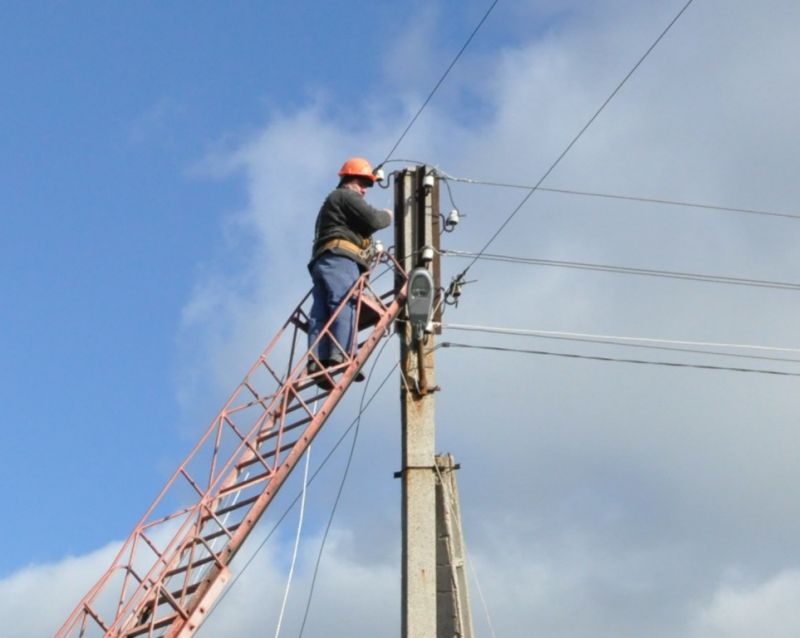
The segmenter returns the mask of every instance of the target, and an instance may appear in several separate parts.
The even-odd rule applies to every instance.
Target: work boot
[[[329,359],[323,360],[322,363],[325,367],[331,367],[338,366],[346,362],[340,354],[337,353],[332,355]],[[356,382],[362,382],[366,379],[364,375],[359,369],[354,376],[353,380]]]
[[[307,376],[312,376],[316,374],[320,371],[320,366],[313,359],[309,359],[306,368],[306,372]]]
[[[325,360],[321,362],[323,367],[316,363],[313,359],[309,359],[306,368],[306,373],[308,377],[312,377],[315,384],[322,389],[329,390],[333,388],[333,384],[322,374],[321,375],[323,369],[328,367]]]

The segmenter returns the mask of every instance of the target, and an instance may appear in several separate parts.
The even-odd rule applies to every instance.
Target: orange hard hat
[[[376,178],[372,171],[372,168],[370,164],[366,159],[359,157],[354,157],[346,160],[343,164],[338,173],[339,177],[360,177],[368,179],[374,184]]]

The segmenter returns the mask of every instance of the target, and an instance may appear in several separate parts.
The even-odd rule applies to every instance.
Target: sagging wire
[[[645,365],[660,366],[678,368],[687,368],[718,371],[725,371],[794,377],[800,377],[800,373],[763,369],[718,366],[706,364],[695,364],[661,361],[631,359],[558,352],[473,344],[468,344],[452,342],[442,342],[436,347],[470,349],[523,354],[560,357],[564,358]]]
[[[487,603],[481,587],[473,561],[469,561],[467,565],[473,577],[476,587],[484,612],[492,638],[496,638],[496,635]]]
[[[539,186],[537,190],[552,193],[588,197],[602,198],[673,206],[702,209],[711,211],[728,212],[763,216],[767,216],[800,220],[800,214],[767,210],[725,206],[716,204],[701,203],[667,199],[589,191],[561,188],[554,188]],[[440,171],[443,180],[474,185],[482,185],[494,187],[530,190],[533,186],[529,185],[489,181],[451,176]]]
[[[308,472],[310,461],[311,445],[309,445],[305,454],[306,458],[305,463],[301,496],[299,519],[288,577],[276,627],[275,638],[279,638],[281,628],[289,595],[290,588],[294,573],[304,519],[305,505],[308,481]],[[315,401],[314,412],[316,412],[316,403]]]
[[[451,205],[463,217],[467,217],[455,203],[452,191],[451,182],[473,185],[523,190],[530,190],[535,188],[539,191],[556,194],[617,200],[696,209],[714,212],[723,212],[780,218],[792,220],[800,220],[800,214],[773,210],[728,206],[717,204],[662,198],[574,189],[538,186],[527,184],[502,182],[455,176],[436,166],[434,169],[435,173],[445,185]],[[444,225],[445,217],[440,215]],[[412,163],[424,164],[421,161]],[[450,232],[449,228],[444,232]]]
[[[379,176],[376,181],[377,185],[382,189],[388,189],[391,185],[392,178],[396,178],[397,171],[393,171],[386,175],[385,177]],[[374,172],[378,175],[380,175],[381,168],[377,167]]]
[[[618,336],[558,331],[551,331],[446,323],[441,323],[442,329],[526,337],[628,347],[725,357],[764,360],[800,364],[800,359],[794,358],[730,352],[702,349],[700,348],[721,348],[773,352],[800,353],[800,349],[744,344],[662,339],[642,337]]]
[[[481,27],[487,19],[495,7],[499,0],[494,0],[473,30],[463,45],[435,85],[425,100],[402,133],[381,164],[386,164],[414,124],[440,87],[471,42]]]
[[[210,609],[207,616],[213,613],[232,589],[239,579],[246,571],[289,513],[301,498],[301,494],[299,492],[281,515],[259,545],[245,563],[239,573],[235,576]],[[350,432],[356,425],[363,414],[368,408],[380,392],[395,370],[399,365],[399,360],[389,371],[367,401],[363,404],[363,408],[338,439],[308,480],[308,485],[312,484],[315,479]]]
[[[690,6],[694,0],[688,0],[642,55],[589,119],[569,142],[562,151],[550,165],[535,184],[505,219],[480,250],[478,255],[483,254],[502,232],[544,182],[552,173],[584,134],[591,126],[637,70]],[[478,260],[477,255],[466,267],[462,272],[464,276]]]
[[[714,275],[681,271],[673,271],[585,262],[562,260],[555,260],[486,253],[476,253],[464,251],[444,249],[439,251],[439,255],[461,258],[467,258],[523,265],[543,266],[587,270],[619,274],[664,278],[730,285],[787,290],[800,291],[800,283],[771,280],[765,280],[723,275]]]
[[[400,163],[411,164],[419,166],[426,165],[427,163],[420,160],[406,159],[390,159],[382,162],[373,169],[373,174],[377,177],[376,182],[381,189],[389,189],[392,178],[396,180],[397,176],[401,171],[397,170],[391,171],[384,176],[383,173],[383,168],[386,164],[393,163]]]
[[[387,163],[398,162],[420,166],[430,166],[425,175],[433,175],[441,178],[445,185],[452,208],[447,216],[441,213],[439,214],[440,222],[440,235],[446,232],[453,232],[458,224],[461,217],[466,217],[467,215],[461,212],[455,202],[451,187],[447,180],[442,177],[448,175],[436,166],[432,166],[428,163],[420,160],[402,159],[393,159],[382,163],[375,168],[373,173],[379,176],[377,182],[380,188],[387,189],[390,187],[392,179],[396,180],[400,171],[392,171],[383,177],[382,167]]]
[[[377,353],[364,384],[358,414],[355,421],[355,427],[350,449],[340,484],[325,529],[315,564],[303,617],[298,636],[301,638],[308,618],[316,582],[323,553],[336,511],[342,495],[354,454],[360,429],[361,417],[365,409],[364,402],[369,384],[378,362],[386,346],[390,340],[386,339]],[[391,369],[390,374],[399,363],[399,362]]]

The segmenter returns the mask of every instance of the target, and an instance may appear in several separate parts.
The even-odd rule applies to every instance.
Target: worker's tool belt
[[[362,247],[355,243],[344,239],[333,239],[328,241],[327,241],[320,245],[316,252],[317,255],[322,254],[324,251],[336,248],[340,249],[353,254],[357,258],[363,258],[363,251]],[[369,244],[369,240],[366,240],[367,247]]]

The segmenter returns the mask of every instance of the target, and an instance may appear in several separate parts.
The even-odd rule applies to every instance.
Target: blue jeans
[[[313,345],[327,322],[360,276],[359,266],[352,259],[329,252],[325,252],[314,261],[310,268],[313,285],[312,293],[313,303],[310,313],[309,332],[308,331],[309,349]],[[330,327],[330,331],[349,357],[351,352],[354,330],[355,308],[355,300],[351,300],[342,310]],[[328,337],[322,339],[317,346],[315,354],[322,361],[333,359],[343,360],[343,355]]]

